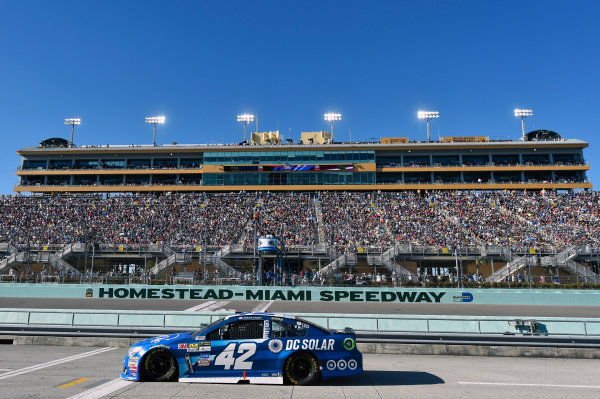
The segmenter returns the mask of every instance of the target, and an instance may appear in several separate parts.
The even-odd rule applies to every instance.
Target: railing
[[[519,271],[529,265],[533,265],[537,264],[537,256],[532,256],[526,255],[515,259],[485,279],[486,282],[498,282],[503,280],[512,274]]]
[[[76,331],[89,327],[100,328],[127,329],[142,332],[146,329],[168,329],[172,331],[196,329],[232,313],[228,312],[145,311],[119,310],[72,310],[50,309],[14,309],[0,309],[0,330],[11,328],[39,327],[72,328]],[[400,333],[445,334],[461,334],[479,336],[506,335],[523,335],[523,332],[514,326],[523,317],[515,316],[448,316],[426,315],[371,315],[307,313],[296,315],[330,329],[342,329],[349,326],[359,332]],[[546,337],[557,337],[564,336],[575,337],[600,338],[600,319],[580,318],[541,317],[532,319],[536,326],[534,334]]]

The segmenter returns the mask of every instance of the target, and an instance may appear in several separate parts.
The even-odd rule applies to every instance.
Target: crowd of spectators
[[[245,242],[248,246],[253,244],[255,237],[271,235],[283,239],[286,245],[313,245],[316,237],[318,240],[317,221],[314,203],[309,194],[301,193],[265,193],[259,197],[257,202],[253,208],[251,223],[248,225]]]
[[[311,245],[319,243],[330,245],[339,252],[375,247],[387,248],[396,243],[431,246],[441,248],[493,245],[516,248],[544,247],[559,250],[570,245],[600,246],[600,192],[594,191],[564,193],[511,191],[507,192],[464,192],[436,191],[426,193],[394,192],[250,193],[177,193],[158,195],[143,194],[93,195],[25,195],[4,196],[0,198],[0,242],[16,245],[28,243],[45,245],[84,242],[115,245],[160,243],[191,246],[241,244],[252,245],[256,237],[271,235],[283,238],[286,245]]]

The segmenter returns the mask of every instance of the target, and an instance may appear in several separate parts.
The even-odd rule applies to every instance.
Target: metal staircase
[[[211,262],[216,269],[221,273],[221,277],[236,278],[241,277],[241,272],[232,267],[221,259],[227,256],[231,253],[231,248],[229,245],[223,247],[217,252],[213,254],[210,258]]]
[[[337,258],[332,262],[323,268],[321,269],[320,273],[323,275],[331,274],[347,265],[353,265],[357,264],[357,255],[354,253],[344,253]]]
[[[525,255],[512,260],[503,267],[485,279],[486,282],[500,282],[512,274],[521,270],[530,265],[534,266],[538,264],[538,256]]]
[[[401,245],[397,244],[390,248],[380,255],[367,255],[367,261],[369,265],[381,265],[392,272],[395,272],[397,276],[403,280],[408,280],[412,277],[415,281],[418,277],[412,273],[407,269],[400,265],[395,262],[395,258],[402,252],[406,251],[406,247]]]
[[[166,258],[160,262],[150,269],[149,273],[153,276],[157,276],[162,273],[163,273],[171,268],[176,264],[187,264],[191,263],[191,253],[180,253],[176,252],[167,245],[163,244],[162,247],[162,251]]]
[[[576,247],[570,246],[554,256],[550,256],[542,258],[540,264],[545,267],[551,267],[555,266],[565,270],[570,273],[582,278],[587,282],[591,282],[596,283],[600,282],[600,276],[592,271],[588,268],[572,259],[577,256],[577,252]]]

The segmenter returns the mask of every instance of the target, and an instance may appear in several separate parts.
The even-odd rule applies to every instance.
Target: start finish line
[[[8,283],[0,285],[0,297],[105,299],[198,300],[302,301],[323,302],[369,302],[392,303],[439,303],[468,304],[525,305],[600,306],[600,290],[522,289],[460,289],[395,287],[270,287],[226,286],[122,285],[70,284],[24,284]]]

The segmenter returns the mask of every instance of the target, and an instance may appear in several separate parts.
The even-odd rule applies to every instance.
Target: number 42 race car
[[[349,328],[342,330],[328,330],[301,319],[285,315],[262,313],[243,313],[225,317],[193,333],[181,333],[156,337],[139,342],[131,346],[124,360],[122,379],[138,381],[169,381],[219,383],[239,383],[280,384],[285,383],[307,385],[322,379],[358,374],[362,372],[362,355],[356,347],[354,331]]]

